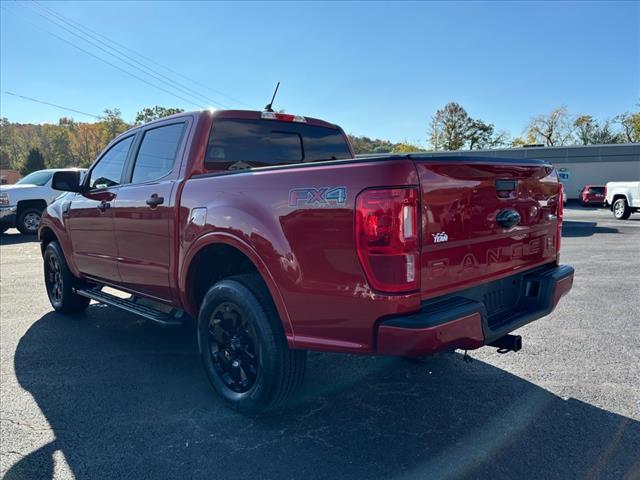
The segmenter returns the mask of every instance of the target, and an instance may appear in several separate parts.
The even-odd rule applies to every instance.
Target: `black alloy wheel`
[[[49,255],[45,262],[45,282],[50,299],[52,303],[62,303],[64,282],[61,269],[60,263],[56,255]]]
[[[68,266],[60,245],[56,241],[52,241],[46,246],[44,254],[44,279],[47,293],[51,304],[56,311],[68,314],[78,313],[86,309],[90,302],[90,299],[79,295],[73,289],[86,287],[85,283],[73,275]]]
[[[254,327],[248,321],[243,315],[241,309],[235,304],[231,302],[223,302],[213,312],[209,321],[209,328],[208,345],[214,368],[221,381],[231,390],[238,393],[244,393],[251,389],[255,383],[259,368],[259,345]]]
[[[201,303],[198,319],[197,333],[200,355],[208,378],[219,397],[232,409],[245,413],[256,413],[274,409],[283,406],[302,383],[306,364],[306,351],[289,348],[282,322],[266,285],[258,274],[243,274],[222,279],[210,287]]]

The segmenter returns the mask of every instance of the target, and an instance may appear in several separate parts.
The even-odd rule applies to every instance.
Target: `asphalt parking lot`
[[[553,314],[518,331],[523,337],[523,351],[501,355],[489,347],[472,352],[473,363],[463,363],[461,354],[447,354],[419,361],[314,353],[311,357],[302,395],[286,412],[271,416],[243,417],[225,409],[214,397],[199,363],[194,333],[188,329],[163,329],[109,307],[93,305],[81,316],[70,318],[53,313],[44,291],[38,243],[12,230],[1,236],[0,257],[0,475],[8,479],[309,478],[493,478],[612,478],[640,479],[640,213],[625,221],[615,221],[608,211],[576,207],[566,209],[562,259],[576,268],[574,289]]]

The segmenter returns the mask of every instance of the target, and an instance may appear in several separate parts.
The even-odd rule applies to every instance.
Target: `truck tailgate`
[[[536,161],[516,161],[488,158],[422,158],[414,157],[421,188],[422,219],[421,286],[422,298],[430,298],[507,276],[516,272],[556,260],[558,237],[558,212],[562,202],[557,175],[551,165]]]

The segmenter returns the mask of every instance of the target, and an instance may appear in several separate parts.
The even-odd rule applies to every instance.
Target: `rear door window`
[[[185,126],[185,123],[178,123],[151,129],[145,132],[137,154],[133,171],[132,183],[142,183],[159,179],[172,171],[177,156]]]
[[[351,158],[351,153],[342,132],[338,129],[316,126],[300,123],[269,120],[221,119],[214,121],[208,145],[205,163],[207,168],[221,170],[293,164],[298,163]]]

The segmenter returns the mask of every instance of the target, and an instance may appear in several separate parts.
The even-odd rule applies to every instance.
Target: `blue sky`
[[[574,3],[540,2],[405,3],[397,2],[312,3],[98,2],[90,3],[46,2],[46,8],[106,36],[214,90],[208,90],[151,64],[155,69],[214,100],[234,108],[261,108],[266,104],[277,80],[283,82],[274,107],[298,114],[319,117],[342,125],[348,132],[397,141],[404,140],[426,144],[428,122],[434,111],[449,101],[460,102],[470,114],[520,136],[529,118],[565,104],[571,112],[606,118],[637,108],[640,96],[640,2],[596,2]],[[41,16],[36,3],[2,1],[1,18],[1,89],[98,115],[106,108],[120,108],[126,120],[132,120],[139,109],[157,104],[195,110],[195,106],[148,85],[80,51],[46,32],[50,32],[186,98],[185,94],[144,75],[78,39]],[[17,122],[52,122],[64,115],[89,122],[93,119],[1,93],[1,115]],[[241,101],[230,100],[217,91]]]

